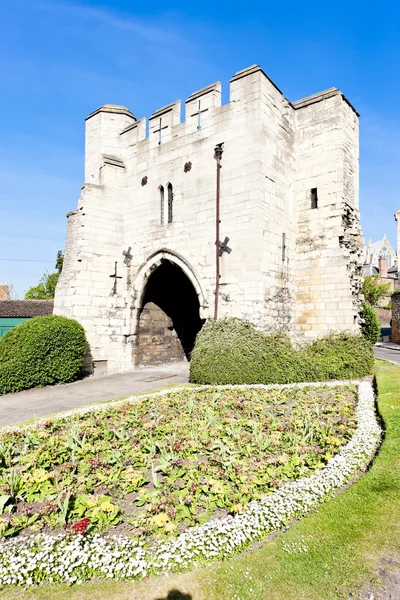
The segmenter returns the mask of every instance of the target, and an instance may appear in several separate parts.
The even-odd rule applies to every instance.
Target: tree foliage
[[[40,280],[38,285],[32,287],[27,291],[24,298],[28,300],[33,299],[52,299],[54,298],[56,286],[60,275],[58,272],[49,274],[45,273]]]
[[[369,303],[363,302],[362,306],[361,315],[360,315],[363,321],[361,328],[362,328],[362,333],[366,339],[368,339],[373,345],[380,339],[381,333],[381,327],[379,319],[375,310]]]
[[[62,270],[63,266],[64,256],[63,252],[60,250],[58,250],[57,254],[55,267],[57,272],[60,274]]]
[[[376,306],[379,304],[380,300],[391,295],[391,288],[390,283],[385,282],[377,275],[364,276],[363,286],[361,291],[367,303],[372,306]]]
[[[41,299],[46,300],[53,299],[55,295],[55,292],[59,277],[63,267],[64,255],[60,249],[57,253],[55,268],[56,268],[56,272],[52,273],[45,273],[41,278],[38,285],[30,287],[25,295],[25,299],[29,300],[34,299]]]

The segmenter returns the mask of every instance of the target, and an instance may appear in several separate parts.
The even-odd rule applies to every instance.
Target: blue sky
[[[286,1],[242,3],[201,0],[197,2],[139,2],[123,0],[66,2],[55,0],[0,0],[0,279],[14,285],[20,297],[30,285],[34,285],[45,270],[53,270],[57,250],[64,247],[67,211],[75,208],[83,180],[84,138],[84,118],[105,102],[129,106],[137,117],[148,116],[156,109],[217,80],[223,81],[226,102],[229,79],[237,71],[255,63],[259,63],[291,101],[334,86],[340,88],[360,112],[360,204],[364,236],[377,240],[386,232],[395,245],[394,211],[400,208],[397,177],[400,163],[400,114],[398,109],[400,48],[399,24],[400,6],[397,2],[373,3],[338,0],[334,3]]]

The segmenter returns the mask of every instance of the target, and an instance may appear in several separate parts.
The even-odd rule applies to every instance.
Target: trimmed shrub
[[[381,327],[379,319],[377,314],[374,308],[369,304],[363,301],[362,305],[362,309],[360,315],[363,321],[361,328],[362,328],[362,333],[366,339],[368,339],[373,345],[380,339],[381,335]]]
[[[66,383],[74,380],[79,376],[82,368],[87,346],[84,329],[78,322],[62,316],[50,315],[41,317],[36,317],[22,323],[4,335],[0,340],[0,394],[15,392],[34,387],[41,387],[58,383]]]
[[[272,334],[268,336],[256,330],[251,323],[237,319],[225,319],[218,321],[208,321],[197,336],[195,346],[191,353],[190,372],[191,381],[203,384],[233,384],[240,383],[244,384],[261,383],[268,381],[283,383],[298,381],[297,374],[298,370],[292,346],[288,337],[281,333]],[[283,364],[287,368],[280,368]]]
[[[373,348],[370,342],[366,338],[359,334],[355,335],[347,333],[333,333],[325,337],[316,340],[304,348],[297,351],[299,362],[303,364],[304,381],[323,381],[333,379],[349,379],[363,377],[371,373],[373,368],[374,360]]]
[[[225,384],[288,383],[307,381],[323,381],[331,379],[347,379],[361,377],[371,373],[374,359],[372,344],[361,335],[353,335],[345,333],[333,334],[318,340],[303,348],[297,349],[293,347],[289,338],[283,333],[274,333],[266,334],[256,330],[252,323],[232,318],[218,321],[208,321],[199,333],[191,355],[190,370],[190,378],[192,382],[202,384],[221,385]]]

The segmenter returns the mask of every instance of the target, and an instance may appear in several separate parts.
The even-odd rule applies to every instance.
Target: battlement
[[[138,151],[161,147],[178,138],[182,139],[188,135],[194,135],[190,142],[213,134],[213,128],[220,133],[223,129],[222,122],[233,117],[237,126],[252,118],[254,124],[264,114],[269,114],[278,122],[280,118],[288,119],[291,112],[294,116],[298,110],[301,114],[311,106],[318,103],[329,102],[335,97],[347,103],[354,112],[359,116],[354,108],[338,88],[332,88],[293,102],[288,101],[281,91],[260,66],[253,65],[234,74],[230,81],[229,102],[222,106],[222,91],[220,82],[216,82],[192,93],[185,101],[184,121],[182,121],[181,101],[177,100],[158,109],[148,119],[144,117],[139,119],[125,106],[106,104],[93,112],[86,118],[86,154],[89,161],[87,182],[98,183],[94,172],[104,165],[104,156],[114,156],[125,162],[125,151],[139,144]],[[232,131],[232,120],[229,126]]]
[[[222,107],[222,98],[221,82],[216,82],[192,93],[185,101],[185,120],[181,121],[181,101],[177,100],[155,111],[148,119],[148,135],[146,118],[136,119],[135,115],[125,106],[107,104],[94,111],[86,118],[87,126],[92,129],[95,127],[94,122],[100,118],[108,122],[107,134],[113,133],[125,138],[123,143],[134,144],[148,138],[150,144],[160,145],[168,142],[172,137],[172,131],[174,127],[184,124],[189,132],[199,130],[211,124],[212,118],[222,108],[227,108],[236,109],[239,102],[245,103],[260,99],[260,89],[264,86],[270,87],[284,99],[281,91],[262,69],[257,64],[236,73],[230,81],[230,96],[228,105]]]
[[[159,144],[168,142],[172,136],[172,128],[175,126],[180,124],[181,120],[181,104],[180,99],[170,104],[159,109],[150,116],[149,121],[149,142],[154,141]]]
[[[239,71],[231,78],[230,83],[237,81],[243,78],[257,73],[261,73],[275,88],[279,93],[283,96],[282,92],[272,80],[259,65],[253,65],[251,66]]]
[[[94,111],[86,117],[86,121],[97,115],[101,113],[107,113],[124,115],[132,118],[136,120],[136,119],[132,112],[126,107],[119,105],[105,104]]]
[[[191,94],[185,102],[185,121],[190,125],[195,124],[198,129],[201,123],[206,123],[212,113],[212,109],[219,108],[221,107],[221,84],[219,81]]]
[[[291,104],[295,110],[298,110],[319,102],[326,100],[335,96],[340,96],[350,107],[355,113],[358,117],[360,116],[354,107],[339,89],[334,87],[296,101]]]

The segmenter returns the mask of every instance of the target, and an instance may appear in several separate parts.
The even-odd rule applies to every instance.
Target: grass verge
[[[106,597],[110,600],[252,600],[295,600],[303,598],[310,600],[336,600],[356,597],[360,590],[378,583],[376,572],[383,558],[400,556],[400,367],[377,360],[376,371],[379,395],[378,405],[386,430],[385,440],[371,469],[351,488],[290,528],[287,532],[255,551],[224,562],[190,572],[137,583],[108,583],[94,582],[73,588],[65,586],[47,587],[26,591],[14,589],[3,590],[2,599],[13,600],[29,597],[33,600],[87,599],[96,600]]]

